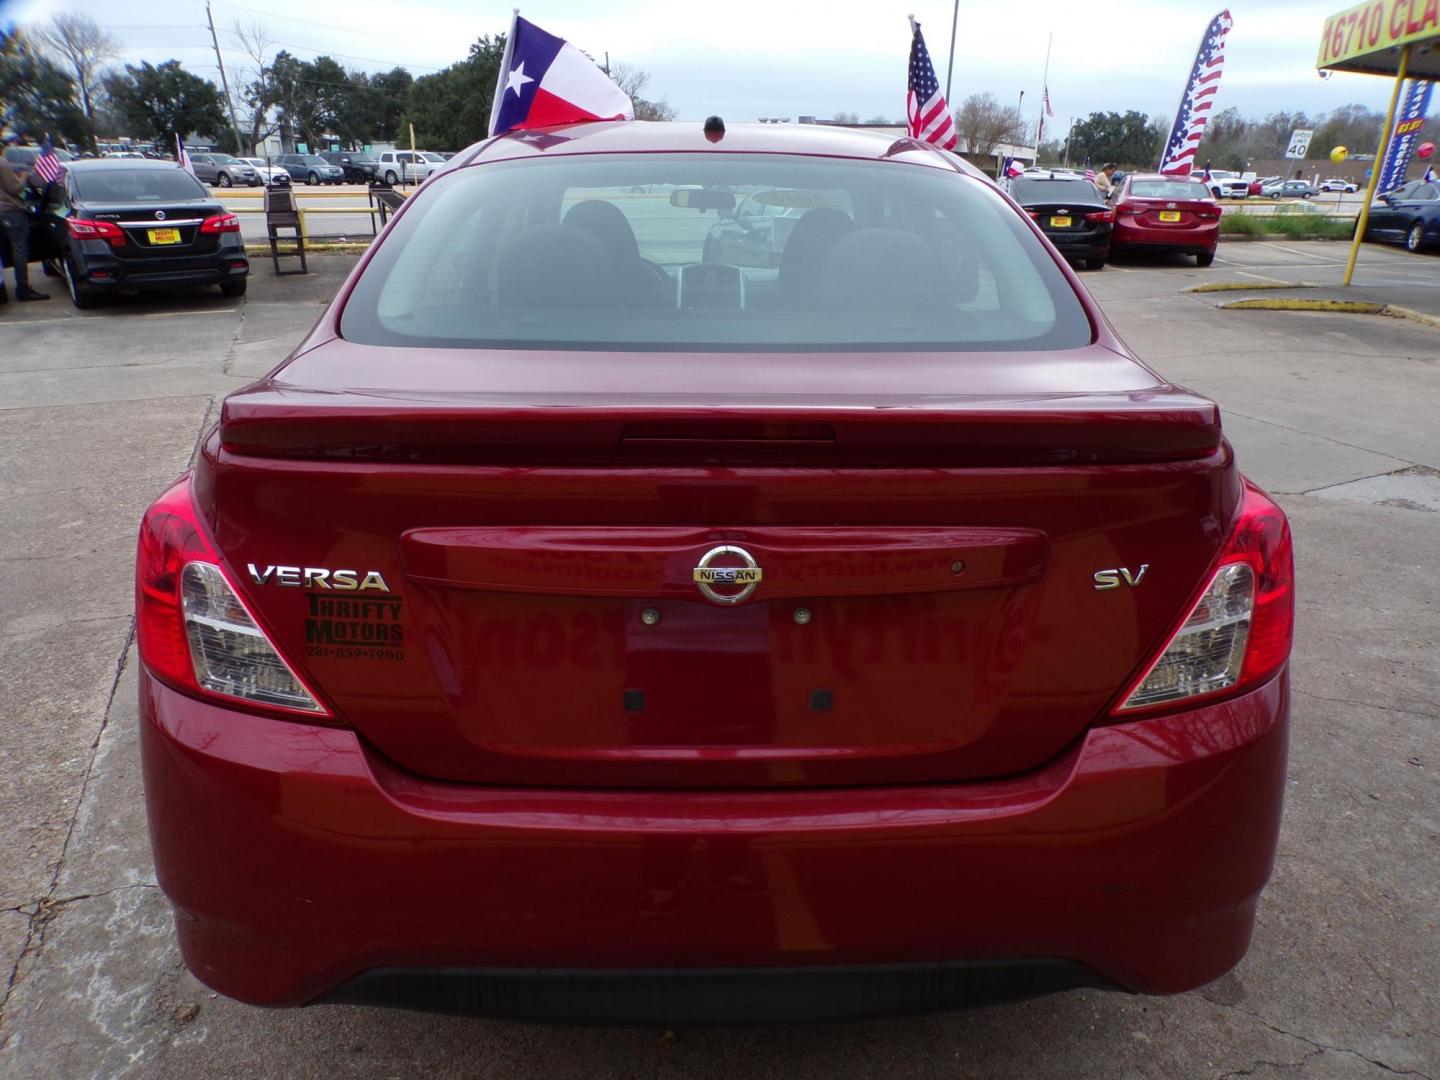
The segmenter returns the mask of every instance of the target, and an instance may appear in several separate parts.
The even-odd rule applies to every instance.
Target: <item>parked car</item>
[[[438,169],[439,165],[429,160],[423,152],[401,151],[382,151],[378,157],[377,164],[380,177],[385,183],[393,185],[400,183],[420,183]]]
[[[1319,192],[1332,192],[1355,193],[1360,189],[1357,184],[1347,180],[1336,178],[1329,178],[1321,181],[1318,186]]]
[[[340,166],[332,164],[316,154],[280,154],[273,159],[276,164],[285,169],[295,183],[303,182],[312,186],[323,184],[340,184],[345,182],[345,172]]]
[[[1194,255],[1200,267],[1212,265],[1218,243],[1221,208],[1203,183],[1196,179],[1152,174],[1131,174],[1123,183],[1112,200],[1116,216],[1111,242],[1112,253],[1132,250],[1171,251]]]
[[[254,166],[245,160],[222,153],[191,153],[189,159],[196,176],[201,182],[225,188],[233,186],[262,186],[265,182],[258,174]]]
[[[1082,178],[1057,173],[1050,176],[1027,174],[1009,181],[1008,191],[1063,255],[1070,259],[1083,262],[1091,270],[1102,270],[1109,255],[1112,232],[1116,218],[1115,212],[1104,200],[1093,183]]]
[[[77,160],[68,164],[62,182],[50,186],[40,223],[38,250],[31,250],[32,261],[58,259],[72,301],[77,308],[91,308],[107,293],[170,288],[191,285],[218,285],[224,296],[237,297],[245,294],[249,265],[239,231],[239,221],[190,174],[171,163],[136,159]]]
[[[144,153],[137,151],[106,151],[103,155],[104,158],[111,159],[145,159]]]
[[[3,156],[13,169],[20,169],[33,170],[35,160],[39,157],[41,150],[38,146],[12,146],[4,147]],[[76,160],[76,156],[67,150],[55,147],[55,155],[60,162],[65,163]]]
[[[1215,199],[1226,198],[1245,199],[1250,193],[1250,181],[1234,171],[1211,169],[1210,178],[1206,185]],[[1204,182],[1204,172],[1192,173],[1192,178]]]
[[[368,184],[376,178],[378,171],[378,163],[374,156],[363,152],[341,151],[327,151],[318,155],[325,161],[342,169],[347,182]]]
[[[1292,198],[1299,198],[1308,199],[1320,193],[1320,189],[1303,180],[1288,179],[1268,186],[1263,189],[1263,194],[1271,199]]]
[[[777,267],[782,252],[796,223],[815,206],[813,192],[768,188],[745,195],[735,211],[722,213],[719,220],[711,226],[704,243],[702,258],[705,262],[726,263],[744,267]],[[848,202],[834,208],[837,213],[844,213],[847,219],[853,218],[853,211]]]
[[[1215,404],[1160,377],[1130,351],[1032,223],[983,173],[945,151],[875,133],[792,125],[733,125],[720,143],[690,124],[583,124],[503,137],[466,152],[443,183],[423,184],[285,363],[226,399],[193,467],[144,516],[137,563],[139,730],[152,851],[190,969],[214,990],[251,1003],[378,1002],[521,1017],[630,1023],[746,1022],[938,1008],[1082,985],[1171,994],[1215,980],[1242,957],[1274,858],[1284,792],[1293,605],[1291,543],[1283,511],[1239,473]],[[701,262],[704,225],[756,190],[811,193],[773,268]]]
[[[267,187],[291,186],[291,177],[287,170],[281,166],[267,163],[264,158],[241,158],[239,160],[251,166],[262,183]]]
[[[1410,182],[1380,197],[1379,201],[1371,205],[1365,236],[1367,240],[1402,243],[1413,253],[1427,247],[1440,246],[1440,183],[1421,181]]]

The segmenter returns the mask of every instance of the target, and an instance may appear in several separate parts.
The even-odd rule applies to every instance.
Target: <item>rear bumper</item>
[[[1257,898],[1271,870],[1282,804],[1289,704],[1286,675],[1238,699],[1182,713],[1091,730],[1063,757],[1031,774],[990,782],[894,788],[709,792],[500,789],[432,782],[399,771],[349,731],[274,720],[206,704],[173,691],[142,670],[140,694],[146,798],[159,881],[174,905],[184,959],[201,980],[229,996],[257,1004],[298,1005],[320,1000],[363,1000],[516,1016],[668,1022],[709,1018],[724,997],[784,998],[771,988],[818,977],[837,990],[827,1016],[931,1008],[1087,983],[1166,994],[1207,983],[1237,963],[1248,945]]]
[[[1111,234],[1108,228],[1106,230],[1080,234],[1059,232],[1046,232],[1047,237],[1064,256],[1071,258],[1104,258],[1109,255]]]
[[[149,254],[139,257],[121,258],[114,255],[104,242],[86,241],[71,248],[80,277],[96,290],[142,290],[213,284],[248,275],[249,265],[242,242],[227,235],[216,251],[193,255],[169,255]]]
[[[1214,253],[1219,237],[1219,221],[1214,224],[1197,228],[1177,228],[1148,227],[1118,222],[1112,234],[1112,250],[1140,248],[1150,250],[1168,250],[1192,253]]]

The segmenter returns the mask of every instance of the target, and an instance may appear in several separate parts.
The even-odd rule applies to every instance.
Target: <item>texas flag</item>
[[[516,14],[508,40],[490,123],[490,134],[580,121],[634,119],[633,101],[591,60],[570,43],[539,28]]]

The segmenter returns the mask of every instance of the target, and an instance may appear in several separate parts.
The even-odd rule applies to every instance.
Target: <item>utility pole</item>
[[[236,140],[236,149],[242,152],[246,145],[240,131],[235,111],[234,102],[228,87],[228,82],[225,70],[211,11],[209,0],[207,0],[206,5],[207,18],[222,84]],[[253,154],[254,149],[253,144],[250,149]]]
[[[1069,119],[1065,141],[1063,167],[1068,169],[1068,157],[1075,118],[1072,115]]]

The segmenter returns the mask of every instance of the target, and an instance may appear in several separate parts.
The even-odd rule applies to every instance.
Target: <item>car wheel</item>
[[[1197,266],[1202,268],[1212,266],[1215,256],[1214,252],[1207,253],[1200,253],[1196,255]]]
[[[1096,271],[1103,270],[1106,264],[1106,258],[1087,258],[1085,261],[1086,268],[1092,271]]]
[[[64,274],[70,297],[74,306],[80,310],[87,310],[96,306],[98,299],[93,289],[86,283],[80,280],[71,257],[66,256],[64,260]]]
[[[45,277],[58,278],[63,276],[63,272],[60,267],[58,261],[54,259],[46,259],[42,261],[42,270]]]
[[[398,182],[398,178],[396,174],[393,170],[387,170],[384,176],[385,181],[388,185],[393,186]]]
[[[307,175],[306,181],[308,186],[315,186],[320,184],[320,177],[316,172],[310,171]]]
[[[219,283],[219,287],[223,296],[228,297],[240,297],[246,294],[248,279],[243,277],[237,280],[227,280]]]
[[[1213,197],[1217,199],[1221,199],[1223,195],[1222,188],[1217,187],[1211,189]]]
[[[226,188],[231,187],[232,183],[230,176],[226,173],[221,172],[218,176],[217,182],[219,187]]]
[[[1424,224],[1420,221],[1415,221],[1407,232],[1405,246],[1410,252],[1420,252],[1424,238]]]

